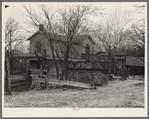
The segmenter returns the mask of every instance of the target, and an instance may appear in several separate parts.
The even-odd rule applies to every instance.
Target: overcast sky
[[[123,3],[122,2],[116,3],[117,2],[110,3],[106,2],[106,3],[101,2],[93,3],[87,3],[89,2],[84,3],[78,2],[80,3],[62,3],[64,2],[59,3],[55,2],[53,3],[47,2],[49,3],[31,3],[25,2],[27,3],[20,2],[22,3],[18,2],[19,3],[11,2],[12,3],[6,2],[5,4],[5,2],[2,4],[3,8],[3,12],[2,16],[3,20],[3,29],[4,27],[4,22],[10,17],[11,17],[19,21],[21,25],[22,26],[27,29],[29,29],[29,27],[27,27],[25,23],[26,22],[25,15],[21,12],[25,12],[25,10],[22,5],[26,5],[27,6],[31,5],[32,8],[36,10],[37,13],[39,13],[39,5],[42,4],[50,5],[52,7],[52,11],[56,11],[58,8],[62,8],[66,6],[66,5],[70,5],[81,4],[92,4],[94,8],[95,7],[100,9],[100,8],[104,9],[99,12],[103,13],[91,19],[93,19],[92,21],[96,23],[97,24],[105,25],[107,20],[108,19],[109,19],[110,14],[112,14],[113,13],[115,9],[121,9],[122,13],[123,12],[129,11],[135,8],[135,6],[140,5],[146,5],[146,3],[140,2],[136,2],[130,3],[132,2],[126,3],[127,2]],[[131,17],[136,20],[137,18],[137,20],[145,17],[145,14],[135,14]],[[5,8],[5,5],[9,5],[9,7]],[[143,12],[145,12],[144,10]],[[29,35],[28,33],[27,35]]]

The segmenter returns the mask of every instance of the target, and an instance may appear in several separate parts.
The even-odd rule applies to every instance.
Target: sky
[[[63,2],[59,3],[58,2],[50,3],[51,2],[45,3],[39,3],[33,2],[35,3],[24,2],[26,3],[20,2],[3,2],[2,5],[2,18],[3,20],[2,25],[4,29],[4,24],[6,20],[10,17],[14,18],[15,19],[20,22],[20,25],[24,27],[22,28],[29,29],[31,28],[27,26],[25,22],[26,22],[26,17],[23,13],[25,12],[25,8],[24,10],[23,5],[27,6],[27,8],[30,4],[32,8],[38,13],[40,13],[39,9],[39,5],[43,4],[50,5],[52,7],[52,11],[54,12],[57,11],[58,8],[64,8],[68,5],[84,4],[91,4],[93,7],[101,9],[102,8],[99,13],[96,17],[91,17],[92,23],[94,23],[98,24],[102,26],[105,26],[107,24],[107,20],[110,19],[110,15],[117,9],[122,11],[123,12],[127,12],[135,9],[135,6],[141,5],[145,5],[148,3],[142,2],[128,2],[130,3],[124,2],[125,3],[119,2],[120,3],[114,2],[105,2],[107,3],[101,2],[94,3],[90,2],[83,3],[81,2],[77,3],[71,2],[67,3]],[[134,19],[131,23],[136,21],[137,20],[141,19],[145,17],[145,14],[139,14],[137,13],[130,16]],[[27,34],[26,32],[26,36],[28,37],[32,34]],[[9,7],[5,8],[5,5],[9,5]],[[144,13],[147,11],[143,11]],[[4,30],[5,29],[1,30],[4,31]]]
[[[103,14],[101,15],[100,15],[94,19],[94,23],[95,21],[96,23],[105,21],[108,16],[113,13],[115,9],[117,9],[121,7],[121,10],[124,11],[128,11],[135,8],[133,7],[136,5],[140,5],[144,4],[143,2],[141,3],[136,2],[132,3],[131,2],[127,3],[104,3],[100,2],[96,3],[89,3],[87,2],[86,4],[92,4],[93,6],[94,7],[99,8],[103,8],[103,10],[99,11]],[[5,22],[7,18],[12,17],[19,21],[20,21],[21,24],[24,24],[26,19],[25,20],[25,15],[22,13],[26,11],[25,10],[22,5],[26,5],[27,6],[31,5],[32,8],[35,9],[36,12],[39,12],[39,5],[44,4],[42,3],[18,3],[10,2],[12,3],[6,2],[8,3],[3,3],[3,8],[5,4],[6,5],[10,5],[8,6],[10,7],[3,9],[3,14],[4,12],[3,17]],[[67,5],[74,5],[77,3],[60,3],[54,2],[56,3],[46,3],[46,5],[49,4],[52,8],[53,13],[55,11],[59,8],[63,8]],[[135,15],[135,19],[139,19],[141,17],[137,15],[136,17]],[[78,3],[80,4],[84,4],[85,3]]]

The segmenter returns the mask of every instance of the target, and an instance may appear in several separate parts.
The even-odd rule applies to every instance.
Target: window
[[[41,52],[41,41],[37,41],[37,52]]]
[[[40,63],[41,62],[37,61],[37,69],[40,69]]]

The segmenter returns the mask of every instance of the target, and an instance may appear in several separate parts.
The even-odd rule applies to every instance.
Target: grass
[[[14,91],[11,96],[7,95],[5,95],[4,100],[4,106],[7,107],[39,107],[46,108],[44,107],[59,108],[143,108],[144,106],[144,81],[136,80],[128,80],[130,79],[123,81],[117,80],[109,81],[109,85],[106,87],[97,87],[97,90],[85,89],[84,90],[68,89],[62,90],[64,89],[59,89],[51,90],[53,89],[46,90],[34,91],[30,91],[20,92]]]

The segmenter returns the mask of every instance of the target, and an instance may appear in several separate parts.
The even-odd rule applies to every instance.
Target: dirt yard
[[[12,96],[5,95],[4,100],[4,106],[7,107],[41,107],[62,108],[143,108],[144,106],[144,81],[142,80],[131,80],[130,79],[123,81],[117,80],[109,81],[109,83],[108,87],[101,87],[97,86],[97,90],[89,89],[80,90],[72,89],[54,89],[48,90],[34,91],[16,92],[18,91],[12,92]]]

